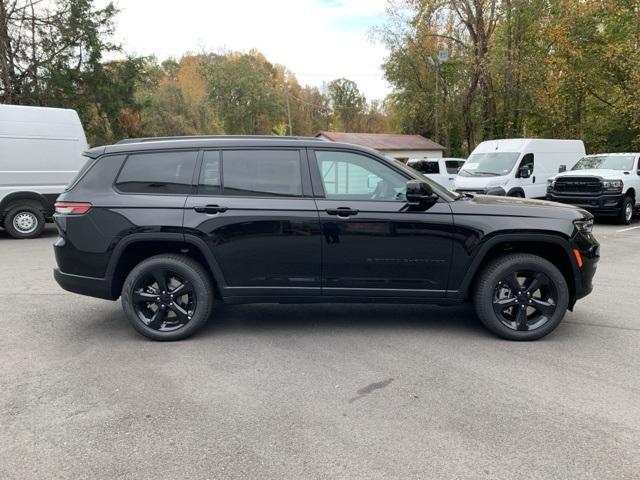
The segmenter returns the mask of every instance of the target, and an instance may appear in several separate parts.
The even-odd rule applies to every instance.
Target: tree
[[[338,116],[337,121],[340,126],[341,130],[347,132],[357,128],[357,120],[364,112],[364,108],[366,104],[366,99],[360,92],[355,82],[344,78],[339,78],[328,83],[328,90],[333,110]]]
[[[274,83],[275,71],[273,65],[266,61],[263,55],[255,51],[245,54],[232,53],[217,60],[207,66],[207,75],[209,86],[209,94],[220,116],[225,132],[235,134],[270,134],[274,126],[285,121],[284,106],[283,100]]]

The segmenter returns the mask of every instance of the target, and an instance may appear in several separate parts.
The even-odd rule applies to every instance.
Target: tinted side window
[[[221,193],[221,173],[220,168],[221,164],[219,151],[204,151],[202,166],[200,173],[198,191],[199,194],[212,195],[217,195]]]
[[[520,169],[524,167],[528,168],[528,169],[531,175],[532,174],[534,170],[534,154],[531,153],[524,155],[521,161],[520,165]],[[517,176],[520,177],[519,170],[518,170]]]
[[[461,165],[459,161],[446,161],[445,163],[446,165],[447,173],[452,174],[457,174],[462,165]]]
[[[126,162],[117,179],[116,186],[120,191],[130,193],[167,194],[187,194],[191,192],[192,178],[198,151],[177,151],[175,152],[158,152],[134,154],[128,156]]]
[[[440,174],[439,165],[437,161],[420,161],[418,162],[410,163],[409,166],[413,168],[419,172],[423,174]]]
[[[301,161],[299,151],[295,150],[224,150],[222,154],[222,163],[223,191],[224,195],[247,196],[272,196],[293,197],[302,196]]]

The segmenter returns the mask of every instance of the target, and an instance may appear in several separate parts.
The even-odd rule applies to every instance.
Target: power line
[[[308,76],[323,77],[338,78],[361,77],[378,77],[382,78],[384,74],[380,73],[371,73],[349,74],[335,74],[313,73],[291,72],[298,76]]]

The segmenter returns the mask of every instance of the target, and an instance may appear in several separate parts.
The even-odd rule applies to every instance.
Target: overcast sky
[[[389,87],[383,77],[380,67],[386,54],[384,46],[370,40],[369,30],[372,26],[381,25],[384,21],[385,0],[145,0],[116,0],[115,3],[121,11],[118,17],[116,40],[122,43],[127,54],[154,55],[161,61],[169,57],[179,57],[186,52],[233,50],[247,51],[252,48],[260,50],[270,62],[283,64],[296,75],[300,83],[320,86],[322,82],[344,76],[356,81],[368,99],[381,99],[389,92]],[[105,0],[96,3],[104,4]]]

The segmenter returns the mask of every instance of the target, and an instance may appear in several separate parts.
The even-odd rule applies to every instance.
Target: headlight
[[[624,185],[622,180],[604,180],[603,182],[603,186],[605,190],[612,191],[620,191],[622,190]]]
[[[552,190],[555,186],[555,184],[556,180],[551,178],[547,179],[547,190]]]
[[[594,221],[593,219],[582,219],[580,220],[576,220],[575,219],[574,224],[579,231],[583,233],[591,233],[593,229]]]

